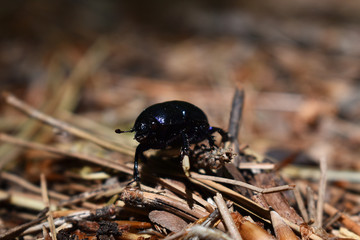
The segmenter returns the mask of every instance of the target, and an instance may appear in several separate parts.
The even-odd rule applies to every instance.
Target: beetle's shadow
[[[151,185],[155,185],[157,177],[166,178],[178,181],[185,184],[185,197],[189,207],[193,208],[194,202],[192,197],[193,191],[191,182],[187,178],[183,170],[181,162],[180,149],[167,149],[165,150],[156,150],[155,154],[151,154],[147,159],[146,163],[142,163],[142,167],[140,172],[142,181],[147,184]]]
[[[147,181],[146,176],[151,175],[159,177],[164,177],[173,179],[177,179],[180,177],[184,177],[185,175],[182,169],[181,159],[180,154],[180,150],[176,149],[166,149],[164,150],[150,150],[152,152],[146,156],[146,163],[142,162],[141,166],[141,171],[140,171],[143,181]]]
[[[185,188],[186,200],[190,208],[193,206],[194,202],[192,195],[195,189],[192,188],[193,184],[187,178],[182,167],[182,159],[180,155],[180,149],[172,148],[171,149],[159,150],[150,150],[153,152],[148,152],[146,158],[146,163],[142,163],[140,172],[142,181],[143,182],[150,185],[155,185],[157,177],[167,178],[175,180],[185,184]],[[202,145],[195,145],[193,149],[190,152],[190,169],[193,171],[197,171],[202,168],[205,172],[205,173],[211,175],[215,173],[208,167],[199,167],[199,152],[193,151],[202,148],[204,152],[214,151],[214,148],[206,147]],[[205,192],[202,194],[206,194]]]

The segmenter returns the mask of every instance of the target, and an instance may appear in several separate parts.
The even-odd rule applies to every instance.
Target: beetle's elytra
[[[146,160],[143,152],[149,149],[164,149],[167,147],[181,147],[181,156],[189,155],[189,145],[198,143],[206,139],[208,140],[210,146],[214,146],[214,141],[212,135],[214,132],[218,132],[222,137],[223,142],[228,139],[228,134],[220,128],[210,126],[207,117],[201,109],[190,103],[182,101],[169,101],[161,103],[155,104],[145,109],[137,118],[133,127],[128,131],[115,130],[116,133],[131,132],[135,132],[135,138],[140,144],[136,147],[134,166],[134,180],[138,182],[139,178],[138,164],[139,158],[144,161]]]

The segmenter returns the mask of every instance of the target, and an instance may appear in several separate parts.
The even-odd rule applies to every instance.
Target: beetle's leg
[[[184,133],[181,133],[182,138],[183,142],[183,145],[181,149],[181,157],[182,167],[185,174],[188,178],[190,175],[190,165],[189,154],[190,148],[189,139],[187,134],[183,132]]]
[[[183,132],[181,135],[182,137],[183,145],[181,151],[181,156],[183,159],[184,155],[189,155],[190,144],[189,143],[189,139],[187,134]]]
[[[146,159],[143,153],[145,151],[149,149],[149,147],[145,145],[141,144],[139,144],[136,149],[135,156],[134,164],[134,168],[133,175],[134,181],[139,182],[140,178],[139,176],[138,163],[139,157],[144,163],[144,159],[146,162]]]
[[[207,138],[209,143],[210,147],[213,147],[215,144],[214,137],[213,136],[209,134]]]
[[[223,129],[215,127],[210,127],[209,130],[210,134],[215,133],[213,132],[217,132],[221,135],[222,139],[222,142],[225,142],[229,140],[229,136],[228,133],[223,130]]]

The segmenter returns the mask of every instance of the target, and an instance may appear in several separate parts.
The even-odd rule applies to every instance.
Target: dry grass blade
[[[0,141],[1,141],[14,144],[20,146],[38,150],[45,151],[57,154],[74,158],[81,160],[87,161],[105,167],[117,170],[125,173],[131,175],[133,174],[132,170],[127,167],[122,165],[119,163],[112,161],[100,158],[88,156],[83,154],[73,153],[61,150],[57,148],[38,143],[35,143],[12,137],[12,136],[2,133],[0,133]]]
[[[309,217],[302,197],[298,186],[296,186],[294,190],[294,195],[298,206],[301,214],[304,219],[305,222],[307,222],[309,221]]]
[[[246,162],[242,162],[239,166],[238,168],[241,169],[257,169],[266,170],[270,170],[274,169],[275,165],[276,164],[270,163],[258,163]]]
[[[50,204],[49,197],[48,199],[47,185],[45,177],[44,173],[43,175],[42,173],[40,177],[41,181],[41,186],[43,202],[44,202],[45,206],[49,208]],[[56,230],[55,227],[52,213],[51,208],[48,213],[48,217],[47,217],[49,225],[50,230],[52,235],[52,239],[55,240],[57,240],[56,234]]]
[[[13,174],[6,172],[1,172],[0,174],[0,178],[15,183],[24,188],[35,193],[41,194],[41,188],[32,184],[24,179],[21,178]],[[51,198],[58,200],[66,201],[66,200],[70,199],[70,197],[60,193],[51,190],[47,192]],[[83,202],[82,205],[87,208],[96,208],[96,205],[89,202]]]
[[[15,107],[26,114],[43,122],[58,129],[65,131],[79,137],[95,143],[102,147],[123,153],[132,156],[133,152],[102,139],[78,128],[67,123],[47,115],[34,108],[17,98],[13,95],[9,93],[2,93],[7,103]]]
[[[19,176],[6,172],[1,172],[0,174],[0,178],[5,180],[10,181],[17,184],[22,187],[30,191],[37,193],[41,193],[41,188],[40,188],[37,186],[32,184],[24,179],[19,177]],[[69,198],[69,197],[63,194],[58,193],[54,191],[48,191],[49,196],[56,199],[60,200],[64,200]]]
[[[11,190],[9,191],[0,191],[0,195],[3,195],[3,198],[6,199],[12,205],[26,209],[34,210],[36,211],[40,211],[45,208],[45,206],[39,195],[35,194],[21,192],[19,191]],[[51,208],[55,208],[55,207],[54,203],[53,205],[52,203]]]

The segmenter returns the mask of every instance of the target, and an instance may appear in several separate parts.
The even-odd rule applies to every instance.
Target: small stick
[[[270,217],[270,215],[269,210],[262,207],[251,199],[245,197],[239,193],[229,188],[225,187],[225,186],[214,182],[210,180],[203,180],[191,178],[189,178],[190,181],[205,188],[214,193],[219,192],[223,192],[221,193],[226,194],[227,198],[228,198],[233,201],[235,205],[236,205],[242,209],[263,219],[265,221],[269,221]]]
[[[6,102],[11,105],[28,115],[44,123],[54,127],[70,133],[78,137],[88,140],[97,144],[105,148],[129,155],[133,155],[133,151],[128,150],[111,143],[107,141],[101,139],[81,129],[71,125],[67,123],[54,118],[40,111],[29,105],[17,98],[13,95],[9,93],[3,93]]]
[[[325,157],[322,157],[320,160],[320,165],[321,175],[319,188],[319,192],[317,204],[317,227],[322,227],[323,217],[323,211],[325,195],[326,187],[326,183],[327,179],[326,178],[327,166],[327,162]]]
[[[176,182],[169,179],[162,178],[158,177],[160,178],[157,178],[157,181],[166,188],[169,189],[174,192],[181,195],[186,198],[187,196],[187,194],[185,186],[182,186]],[[204,199],[193,193],[190,194],[191,198],[193,199],[208,210],[212,211],[214,210],[208,202]]]
[[[332,225],[334,223],[340,219],[342,215],[341,212],[336,212],[334,215],[330,216],[327,220],[323,225],[323,228],[326,229]]]
[[[227,206],[221,194],[219,193],[218,192],[214,198],[220,213],[229,232],[232,238],[236,240],[242,240],[242,238],[231,216]]]
[[[268,188],[264,189],[247,183],[231,179],[223,178],[214,176],[204,175],[199,174],[194,172],[191,172],[191,176],[196,179],[202,179],[225,183],[240,186],[261,193],[265,194],[266,193],[280,192],[281,191],[292,190],[296,187],[293,185],[286,185],[275,187]]]
[[[225,168],[230,175],[236,180],[240,181],[245,182],[245,180],[243,176],[235,166],[239,166],[240,160],[240,152],[238,140],[239,131],[243,108],[244,102],[244,91],[237,88],[236,89],[232,102],[232,107],[230,115],[228,131],[230,136],[230,142],[225,143],[225,148],[232,148],[236,154],[232,164],[225,164]],[[243,195],[252,194],[251,192],[241,187],[235,186],[235,190],[239,192]]]
[[[296,186],[294,190],[293,190],[295,198],[301,214],[304,219],[305,222],[308,222],[309,220],[309,216],[308,214],[303,200],[298,186]]]
[[[40,176],[41,182],[41,186],[43,202],[44,202],[45,206],[49,208],[50,204],[49,197],[48,199],[47,185],[45,177],[46,176],[42,173]],[[49,225],[50,230],[52,235],[52,239],[55,240],[57,240],[56,232],[55,228],[54,221],[51,209],[50,209],[48,213],[48,217],[47,217]]]
[[[199,224],[202,226],[207,227],[212,227],[216,221],[217,222],[220,218],[220,213],[218,208],[216,208],[206,219],[203,223]]]
[[[120,199],[126,203],[137,206],[141,205],[149,207],[154,207],[163,209],[171,212],[177,215],[187,219],[191,221],[195,221],[198,217],[199,218],[207,216],[208,212],[204,209],[198,205],[195,205],[191,208],[189,207],[187,202],[181,199],[177,199],[170,197],[148,192],[141,191],[137,189],[132,189],[128,188],[123,191],[120,197]]]
[[[315,204],[314,193],[312,189],[308,186],[306,189],[307,201],[309,216],[309,221],[314,221],[314,224],[317,220],[316,215]]]
[[[228,130],[233,140],[238,138],[238,136],[242,114],[244,102],[244,90],[236,88],[235,94],[233,98],[232,105],[232,107],[230,115],[229,126]],[[234,149],[237,154],[239,153],[239,148],[235,149]],[[239,165],[235,163],[236,166]]]

